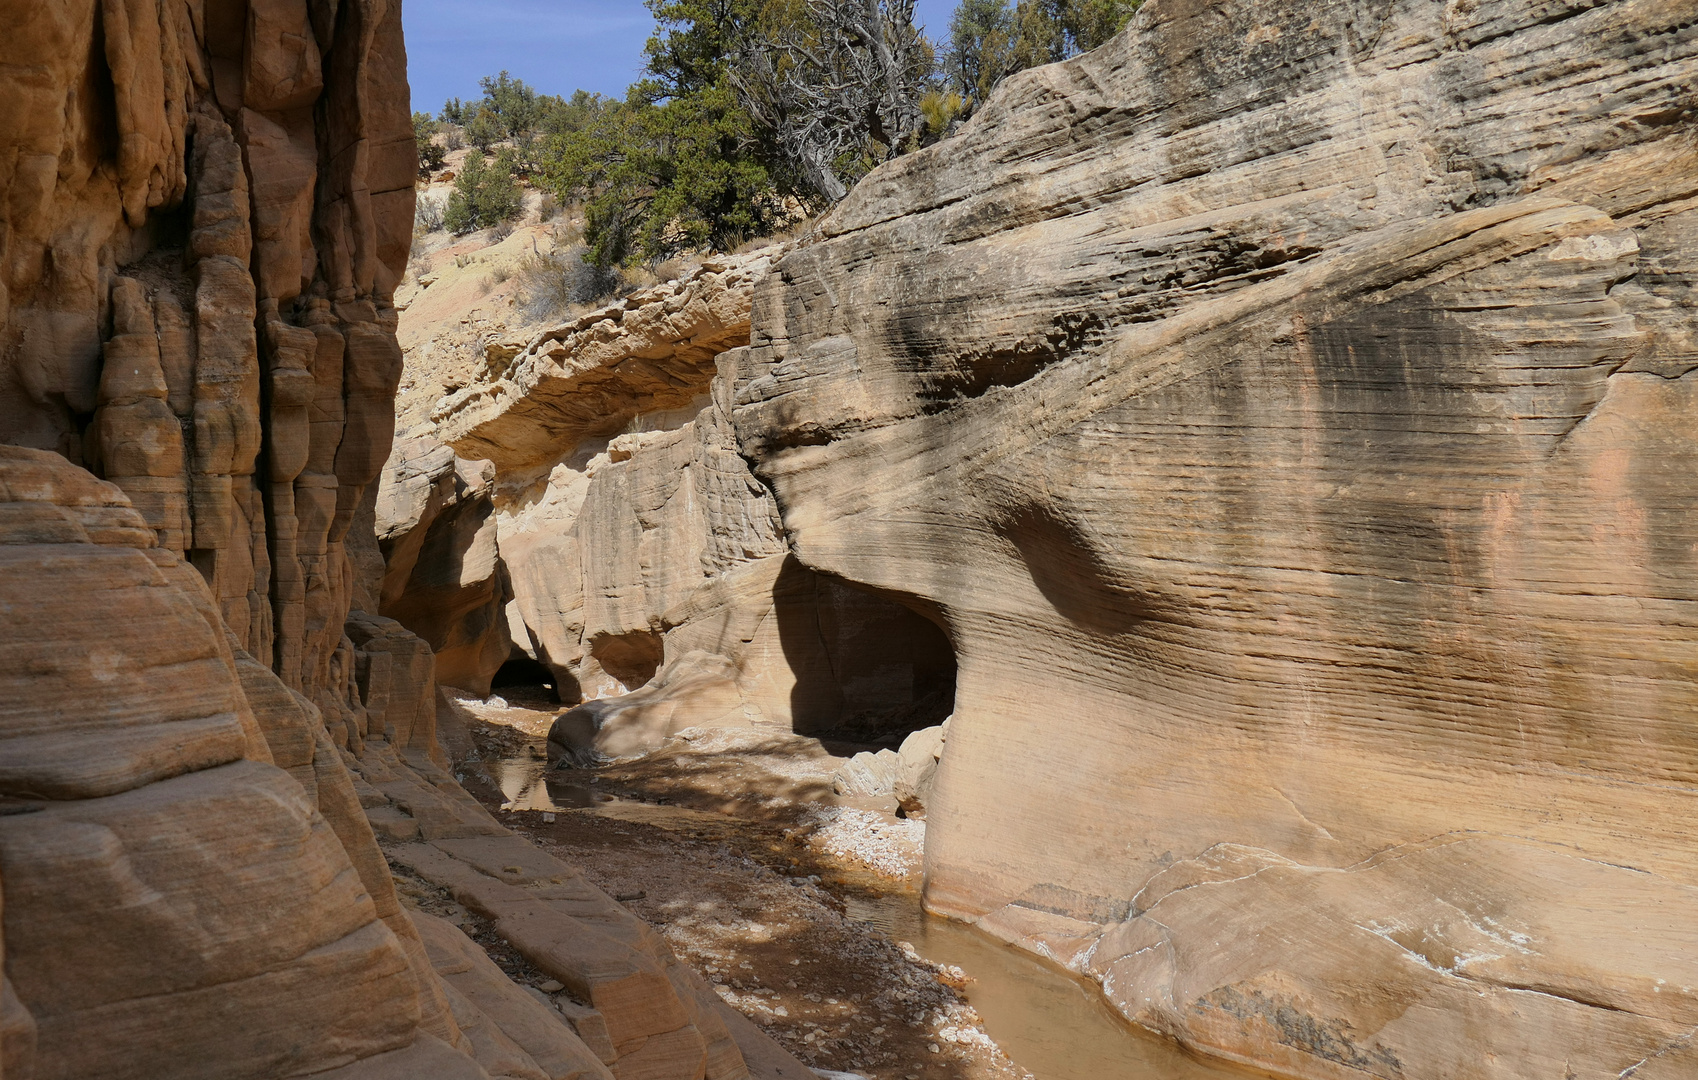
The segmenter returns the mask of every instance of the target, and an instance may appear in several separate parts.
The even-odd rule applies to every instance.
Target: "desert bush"
[[[465,138],[478,150],[488,152],[493,144],[503,138],[505,133],[499,119],[492,110],[482,107],[465,125]]]
[[[511,221],[501,221],[495,225],[491,231],[490,239],[491,243],[499,243],[512,235],[514,228]]]
[[[445,211],[443,199],[423,193],[416,198],[415,211],[415,235],[423,236],[443,229],[445,222]]]
[[[962,96],[954,91],[934,91],[926,93],[919,106],[929,134],[934,138],[940,138],[948,134],[952,125],[966,115],[968,103]]]
[[[517,216],[522,206],[518,186],[513,176],[510,152],[504,150],[491,160],[478,150],[469,152],[457,176],[444,213],[444,225],[457,235],[507,222]]]
[[[517,297],[520,308],[530,320],[540,322],[563,318],[574,305],[596,304],[615,295],[623,289],[625,283],[618,270],[598,267],[586,260],[584,247],[574,247],[526,256],[517,267]]]
[[[441,167],[445,157],[445,149],[437,143],[435,137],[439,128],[439,122],[425,112],[416,112],[411,115],[419,164],[419,176],[427,179],[432,171]]]
[[[444,125],[443,130],[443,144],[447,151],[456,151],[464,148],[466,144],[462,127],[458,125]]]

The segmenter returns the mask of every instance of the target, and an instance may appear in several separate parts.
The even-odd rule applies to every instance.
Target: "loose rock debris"
[[[501,820],[573,866],[656,928],[677,954],[711,981],[717,993],[822,1075],[858,1075],[871,1080],[1020,1080],[1027,1077],[982,1030],[981,1020],[960,992],[968,983],[961,969],[929,962],[907,945],[845,915],[839,891],[883,888],[887,892],[916,888],[925,825],[887,812],[806,802],[782,809],[763,799],[753,820],[684,805],[695,800],[674,785],[656,784],[666,795],[644,786],[641,763],[600,772],[598,786],[617,797],[582,809],[508,810]],[[487,711],[472,732],[484,762],[525,757],[541,726],[531,717],[514,724],[510,707]],[[736,785],[746,783],[749,765],[734,745],[724,748]],[[792,780],[834,767],[828,754],[825,759],[783,767]],[[472,776],[467,788],[498,808],[505,800],[499,789]],[[699,787],[712,773],[711,762],[696,760],[690,773]],[[589,778],[575,769],[570,782],[585,785]]]

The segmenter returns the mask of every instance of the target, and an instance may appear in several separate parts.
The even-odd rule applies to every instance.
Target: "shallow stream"
[[[1171,1043],[1132,1028],[1108,1006],[1094,986],[1032,956],[1008,946],[966,924],[926,914],[912,894],[895,894],[879,898],[844,897],[848,917],[867,923],[896,940],[909,942],[927,960],[960,967],[970,977],[964,995],[983,1019],[984,1030],[1015,1062],[1041,1080],[1243,1080],[1246,1074],[1233,1068],[1200,1062]]]
[[[970,980],[962,994],[983,1019],[984,1030],[1014,1062],[1040,1080],[1228,1080],[1249,1075],[1229,1066],[1200,1061],[1171,1043],[1131,1027],[1107,1005],[1093,985],[1035,957],[1008,946],[965,924],[925,914],[913,889],[890,890],[891,883],[848,867],[826,878],[826,887],[839,894],[846,916],[900,942],[908,942],[924,959],[961,968]],[[647,819],[662,827],[679,822],[680,810],[623,799],[589,784],[564,783],[549,776],[543,762],[524,756],[489,762],[489,771],[513,810],[576,811],[605,809],[622,817]],[[696,812],[681,811],[691,820],[701,820]]]

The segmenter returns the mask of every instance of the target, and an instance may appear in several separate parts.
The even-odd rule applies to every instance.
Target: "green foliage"
[[[1097,48],[1124,29],[1141,4],[1141,0],[1064,0],[1059,19],[1071,51],[1084,52]]]
[[[584,199],[586,259],[597,267],[608,268],[641,260],[654,261],[676,252],[704,247],[731,248],[749,237],[771,229],[782,214],[782,202],[765,167],[740,149],[752,136],[748,117],[737,108],[734,94],[723,81],[719,85],[657,102],[646,96],[640,83],[625,102],[599,109],[584,129],[553,138],[543,183],[561,199]]]
[[[539,131],[546,136],[564,135],[583,131],[592,124],[602,111],[618,105],[617,101],[578,89],[568,100],[546,95],[539,100]]]
[[[539,169],[543,184],[561,200],[584,200],[585,262],[602,270],[640,261],[655,261],[681,251],[706,247],[729,248],[773,228],[784,219],[785,196],[793,191],[782,168],[773,169],[774,145],[739,105],[727,75],[732,53],[759,22],[763,0],[645,0],[657,24],[645,47],[648,77],[631,87],[624,102],[579,92],[566,102],[555,98],[545,106],[539,126],[549,133]]]
[[[419,167],[420,178],[428,178],[432,171],[441,167],[447,150],[436,142],[435,137],[440,124],[426,112],[414,112],[412,117]]]
[[[514,175],[514,155],[510,149],[504,149],[491,160],[477,149],[468,153],[456,178],[443,218],[445,227],[452,233],[461,234],[496,225],[517,217],[521,208],[521,197]]]
[[[466,139],[479,150],[487,153],[493,144],[503,138],[505,133],[498,117],[488,107],[479,109],[464,125]]]
[[[646,68],[652,82],[648,92],[655,97],[676,98],[707,90],[723,83],[738,47],[763,29],[763,10],[770,6],[766,22],[794,17],[785,13],[783,0],[775,0],[769,5],[763,0],[644,0],[656,22],[656,29],[645,44]]]
[[[1013,69],[1014,13],[1007,0],[961,0],[951,17],[943,61],[945,80],[959,94],[973,101],[982,101],[1002,78]]]
[[[1065,59],[1100,46],[1125,27],[1142,0],[1017,0],[961,0],[951,19],[950,36],[943,63],[943,75],[950,86],[973,104],[983,101],[1002,79],[1017,71]]]
[[[445,213],[447,227],[457,234],[512,218],[518,211],[517,173],[564,201],[583,201],[584,259],[600,288],[615,267],[709,247],[729,249],[839,198],[846,186],[889,157],[943,137],[1011,72],[1095,48],[1123,27],[1141,0],[959,0],[941,58],[912,25],[912,0],[645,0],[656,26],[645,46],[646,74],[621,101],[579,91],[566,99],[541,94],[505,71],[480,80],[481,100],[446,102],[440,116],[481,151],[509,142],[492,163],[483,153],[469,154]],[[582,294],[576,255],[569,264],[536,267],[539,278],[557,277]]]
[[[532,87],[503,70],[496,75],[482,78],[479,83],[484,95],[479,110],[488,110],[508,138],[519,138],[535,130],[542,110],[541,99]]]

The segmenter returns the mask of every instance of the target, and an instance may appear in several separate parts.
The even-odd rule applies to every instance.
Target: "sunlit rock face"
[[[436,737],[435,658],[429,643],[379,613],[384,563],[374,532],[376,479],[390,448],[400,358],[391,296],[408,254],[415,171],[399,4],[376,0],[116,0],[45,4],[0,1],[0,496],[0,880],[5,978],[0,989],[0,1075],[7,1080],[312,1077],[328,1080],[609,1080],[642,1076],[748,1080],[740,1044],[798,1076],[804,1069],[751,1025],[732,1036],[716,995],[628,910],[500,824],[457,784]],[[420,889],[453,889],[540,968],[573,987],[606,1044],[592,1052],[564,1014],[507,978],[456,925],[425,919],[425,937],[401,904],[387,858],[404,848]],[[421,462],[426,512],[437,473]]]
[[[357,511],[387,452],[398,357],[388,299],[407,256],[414,167],[398,6],[364,0],[335,3],[0,3],[0,457],[0,803],[0,866],[7,979],[0,1014],[0,1069],[6,1077],[378,1075],[391,1068],[481,1078],[392,883],[343,759],[372,740],[422,755],[434,748],[429,650],[386,619],[344,628],[357,591],[348,547]]]
[[[928,811],[928,902],[1089,973],[1127,1016],[1195,1047],[1294,1075],[1420,1077],[1677,1076],[1698,1069],[1693,721],[1698,714],[1698,334],[1698,165],[1690,94],[1698,51],[1689,3],[1150,1],[1124,35],[1089,56],[1013,77],[953,139],[880,168],[755,287],[750,349],[737,354],[732,418],[742,452],[774,494],[792,550],[807,567],[908,598],[946,623],[960,663],[954,720]]]
[[[318,704],[335,729],[360,727],[353,650],[342,630],[357,589],[348,547],[351,526],[388,453],[400,359],[391,298],[410,248],[415,166],[399,5],[370,0],[309,4],[301,0],[131,0],[84,3],[6,3],[0,68],[7,106],[0,133],[0,442],[53,450],[121,487],[156,533],[157,541],[201,570],[237,643]]]
[[[549,673],[563,705],[586,704],[560,731],[559,753],[584,761],[641,753],[685,727],[719,724],[868,739],[941,721],[948,712],[955,668],[948,641],[934,622],[897,602],[811,572],[792,560],[771,494],[751,474],[730,425],[732,373],[717,358],[748,343],[750,299],[781,245],[709,260],[681,275],[539,332],[515,353],[493,347],[470,382],[437,402],[429,422],[397,441],[383,475],[375,516],[386,563],[381,609],[432,643],[441,682],[485,694],[509,657]]]

